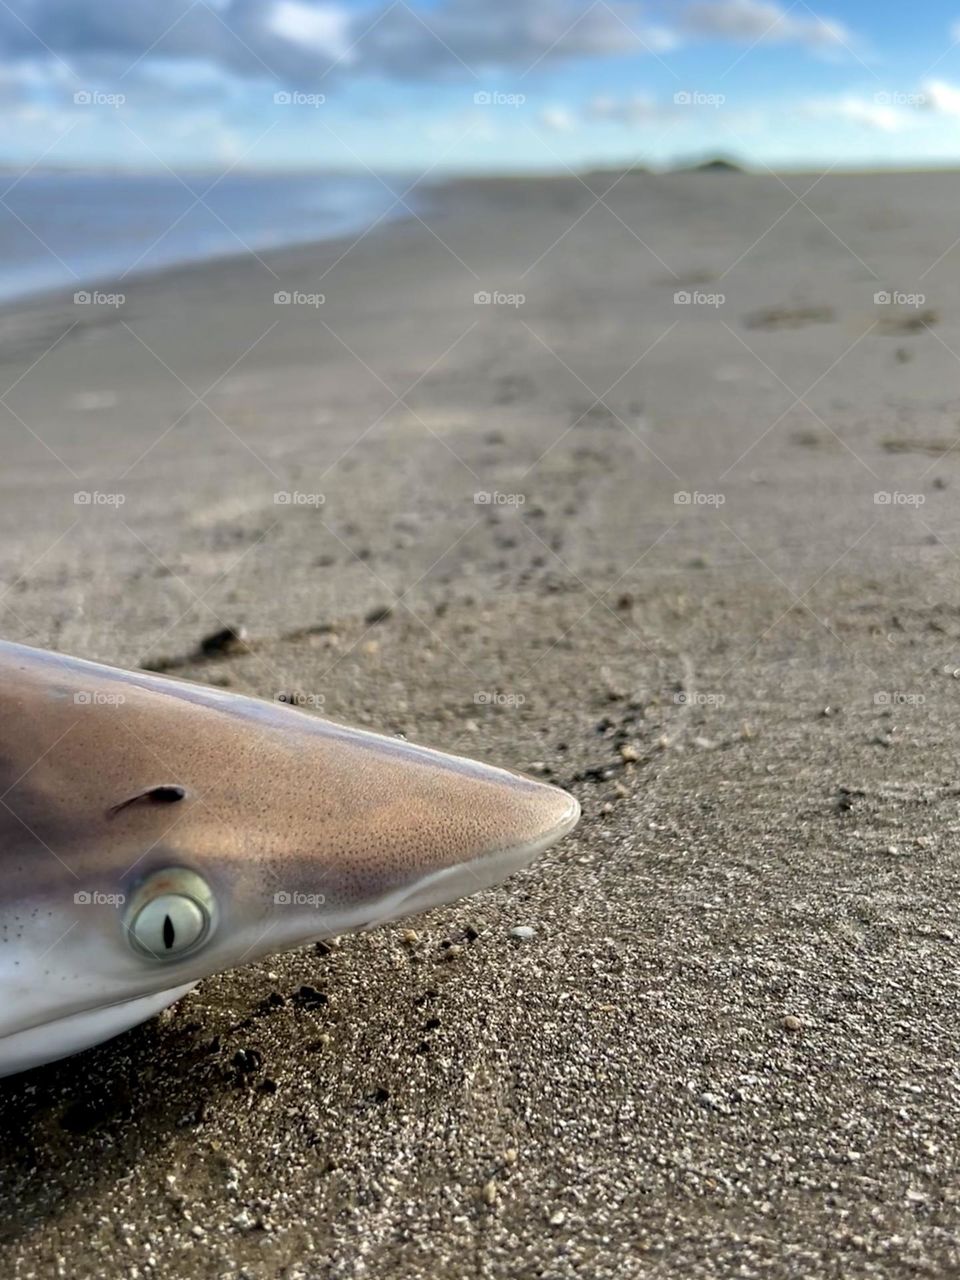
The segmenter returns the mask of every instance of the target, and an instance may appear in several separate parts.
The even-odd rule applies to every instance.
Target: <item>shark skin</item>
[[[502,881],[575,828],[581,810],[570,794],[520,774],[335,723],[294,708],[150,673],[128,671],[0,641],[0,1077],[54,1060],[110,1038],[161,1011],[207,976],[327,937],[369,928],[439,906]]]

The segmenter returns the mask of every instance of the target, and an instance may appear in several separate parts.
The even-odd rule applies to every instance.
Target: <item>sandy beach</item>
[[[464,181],[437,190],[421,215],[342,240],[100,284],[87,303],[56,295],[0,311],[0,549],[4,638],[122,665],[145,666],[271,698],[290,693],[329,716],[535,773],[575,791],[585,812],[577,832],[503,887],[402,925],[209,979],[166,1015],[80,1057],[0,1083],[0,1275],[33,1278],[501,1278],[947,1275],[959,1268],[957,1021],[960,873],[956,731],[960,668],[957,487],[960,482],[960,260],[955,227],[960,174],[687,173]],[[251,652],[198,660],[199,640],[225,626],[248,628]]]

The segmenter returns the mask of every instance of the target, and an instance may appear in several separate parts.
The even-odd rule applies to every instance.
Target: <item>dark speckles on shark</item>
[[[446,903],[503,880],[575,827],[580,807],[568,793],[515,773],[334,723],[297,709],[147,673],[125,671],[0,641],[0,1076],[80,1051],[156,1014],[209,975],[329,936],[378,925]]]

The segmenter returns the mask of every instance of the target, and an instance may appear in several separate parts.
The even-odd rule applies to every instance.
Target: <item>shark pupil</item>
[[[163,927],[163,938],[165,946],[168,950],[173,947],[175,940],[175,929],[173,923],[169,914],[165,916]]]

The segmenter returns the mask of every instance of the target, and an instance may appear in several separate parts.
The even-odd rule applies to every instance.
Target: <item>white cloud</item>
[[[273,79],[303,85],[319,82],[333,66],[398,78],[458,77],[495,68],[525,70],[575,57],[616,57],[665,48],[672,36],[661,28],[646,25],[638,0],[608,0],[589,6],[578,0],[419,0],[379,0],[379,7],[359,8],[328,0],[224,0],[214,6],[185,0],[31,0],[28,27],[15,21],[6,5],[0,5],[0,59],[35,57],[45,49],[76,64],[111,63],[123,71],[149,54],[148,61],[205,61],[246,79]]]
[[[648,27],[641,34],[645,46],[651,53],[662,53],[669,52],[679,47],[683,42],[676,31],[663,27]]]
[[[9,5],[0,2],[0,62],[63,59],[82,76],[116,76],[134,66],[141,81],[159,68],[207,68],[206,83],[211,99],[219,93],[211,72],[239,83],[254,81],[299,88],[318,86],[331,72],[420,81],[465,78],[473,74],[514,70],[518,75],[572,59],[610,59],[659,55],[688,38],[731,41],[748,47],[756,42],[792,42],[820,51],[836,50],[851,38],[840,24],[815,16],[799,1],[788,9],[782,0],[695,0],[659,25],[647,21],[645,0],[437,0],[373,0],[359,4],[336,0],[98,0],[28,0],[29,26],[16,20]]]
[[[960,89],[942,81],[933,80],[923,84],[923,105],[938,113],[953,116],[960,116]]]
[[[276,36],[326,56],[331,59],[351,58],[351,16],[346,9],[332,5],[313,5],[302,3],[298,0],[277,0],[267,15],[267,28]]]
[[[577,0],[445,0],[427,9],[400,4],[386,8],[362,41],[361,65],[395,76],[421,77],[429,74],[464,73],[464,64],[475,71],[496,67],[515,67],[523,71],[533,66],[575,57],[607,57],[641,53],[662,39],[662,32],[644,27],[639,6],[631,0],[617,0],[586,6]]]
[[[854,38],[841,24],[810,13],[805,6],[792,6],[788,9],[767,0],[703,0],[692,5],[683,13],[681,27],[692,36],[725,39],[750,44],[763,41],[800,43],[810,48],[819,50],[842,47]]]
[[[915,126],[917,122],[915,114],[897,103],[897,95],[879,93],[872,98],[845,95],[838,98],[813,100],[802,107],[805,114],[827,120],[847,121],[884,132],[897,132]]]
[[[540,114],[540,121],[544,127],[553,132],[562,133],[572,132],[577,126],[577,118],[568,108],[556,106],[545,108]]]

